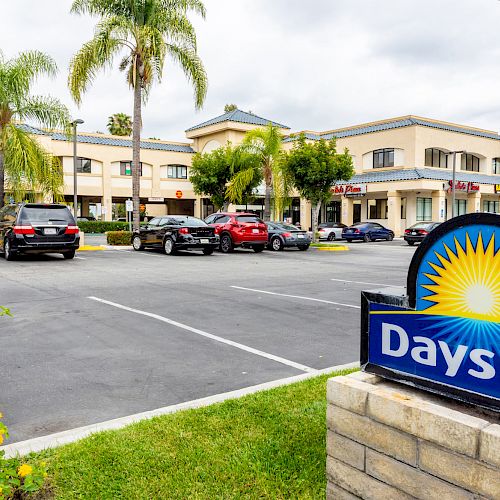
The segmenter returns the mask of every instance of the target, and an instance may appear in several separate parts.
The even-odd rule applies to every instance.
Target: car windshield
[[[67,207],[59,206],[26,206],[22,209],[21,216],[21,221],[25,223],[44,222],[51,222],[74,223],[73,217]]]
[[[412,226],[411,225],[411,229],[426,229],[430,227],[433,223],[425,222],[419,222],[421,223],[417,223]]]
[[[202,227],[207,226],[207,223],[206,223],[202,220],[195,217],[187,216],[170,216],[169,219],[173,220],[176,224],[184,226],[197,227]]]
[[[237,221],[240,223],[260,223],[264,222],[257,216],[251,215],[243,215],[237,217]]]

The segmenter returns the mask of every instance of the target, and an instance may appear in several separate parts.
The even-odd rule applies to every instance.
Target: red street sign
[[[177,199],[181,199],[183,195],[183,192],[181,190],[177,190],[176,193],[176,197]]]

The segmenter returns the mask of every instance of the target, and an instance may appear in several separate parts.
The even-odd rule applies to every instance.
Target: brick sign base
[[[327,440],[327,500],[358,499],[451,499],[455,500],[485,498],[500,499],[500,422],[498,414],[474,408],[384,380],[374,375],[359,372],[348,376],[334,377],[328,381]]]

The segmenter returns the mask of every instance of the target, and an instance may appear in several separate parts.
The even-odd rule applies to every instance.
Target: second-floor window
[[[132,162],[130,161],[121,161],[120,164],[120,175],[125,176],[131,176],[132,174]],[[140,174],[142,177],[142,162],[140,162]]]
[[[182,165],[169,165],[167,168],[167,178],[182,179],[187,179],[187,167]]]
[[[373,151],[373,168],[394,167],[394,149],[381,149]]]
[[[431,167],[444,168],[448,168],[448,157],[445,152],[435,148],[429,148],[425,150],[425,166]]]
[[[77,173],[91,173],[91,159],[81,157],[77,157],[76,161]]]
[[[492,162],[493,172],[495,174],[500,174],[500,158],[494,158]]]
[[[479,172],[480,168],[480,158],[472,154],[466,153],[468,154],[462,154],[461,167],[462,170],[470,171]]]

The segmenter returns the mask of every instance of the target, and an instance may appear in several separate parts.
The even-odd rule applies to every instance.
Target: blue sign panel
[[[500,411],[500,216],[488,214],[475,214],[458,217],[442,224],[427,237],[416,251],[410,267],[407,286],[408,295],[384,290],[362,292],[362,344],[361,361],[364,370],[444,395]]]

